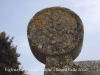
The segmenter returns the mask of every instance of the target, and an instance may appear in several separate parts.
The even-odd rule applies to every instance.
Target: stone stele
[[[32,52],[36,59],[45,64],[45,70],[44,75],[86,75],[86,73],[88,73],[87,69],[84,71],[80,65],[76,65],[80,63],[75,62],[77,63],[72,62],[77,58],[81,50],[83,41],[84,33],[83,25],[81,20],[78,15],[74,13],[74,12],[67,8],[61,7],[53,7],[49,8],[46,8],[36,13],[30,21],[28,25],[27,33],[28,37],[29,44]],[[88,75],[90,75],[89,73]]]

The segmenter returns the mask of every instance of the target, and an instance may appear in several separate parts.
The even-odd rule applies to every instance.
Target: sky
[[[17,52],[22,55],[17,59],[21,62],[21,66],[19,67],[24,67],[22,68],[28,70],[28,74],[33,75],[43,75],[44,71],[43,70],[45,67],[45,65],[38,61],[33,55],[30,49],[27,37],[27,28],[28,24],[31,19],[35,14],[36,13],[41,10],[45,8],[56,6],[59,6],[68,8],[75,12],[81,19],[83,23],[84,27],[84,38],[82,50],[80,54],[74,61],[78,61],[95,60],[100,60],[100,0],[0,0],[0,32],[5,31],[7,35],[10,35],[10,37],[14,37],[13,44],[15,47],[17,44]],[[32,68],[32,72],[31,70]]]

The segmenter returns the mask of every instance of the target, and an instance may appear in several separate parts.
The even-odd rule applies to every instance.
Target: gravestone
[[[84,30],[82,22],[78,15],[69,9],[68,8],[60,7],[52,7],[50,8],[46,8],[36,13],[29,23],[27,32],[29,44],[32,52],[36,59],[45,64],[45,70],[44,75],[93,75],[89,73],[93,70],[91,70],[89,69],[89,65],[87,64],[91,63],[91,64],[90,67],[92,67],[91,65],[96,62],[93,62],[92,64],[92,60],[91,62],[73,62],[77,57],[81,51],[83,40],[84,34]],[[97,67],[96,68],[97,70]]]

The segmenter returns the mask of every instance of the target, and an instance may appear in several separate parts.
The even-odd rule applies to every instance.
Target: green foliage
[[[18,56],[19,58],[20,54],[16,52],[17,48],[17,46],[15,46],[12,44],[13,40],[13,37],[10,39],[8,35],[7,37],[5,32],[1,32],[0,35],[0,75],[23,75],[24,71],[18,67],[20,66],[18,65],[22,64],[18,61]],[[7,70],[13,70],[11,72]]]

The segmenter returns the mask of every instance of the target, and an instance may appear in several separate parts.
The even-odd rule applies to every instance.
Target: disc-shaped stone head
[[[66,8],[60,7],[50,7],[52,8],[47,8],[40,11],[35,14],[29,23],[28,28],[27,35],[28,33],[28,38],[31,49],[33,53],[36,57],[36,58],[42,62],[42,58],[45,58],[47,54],[48,55],[59,55],[66,54],[70,53],[72,56],[73,60],[77,57],[81,50],[81,48],[83,40],[83,33],[84,33],[83,29],[83,25],[81,20],[78,15],[77,15],[72,11]]]

